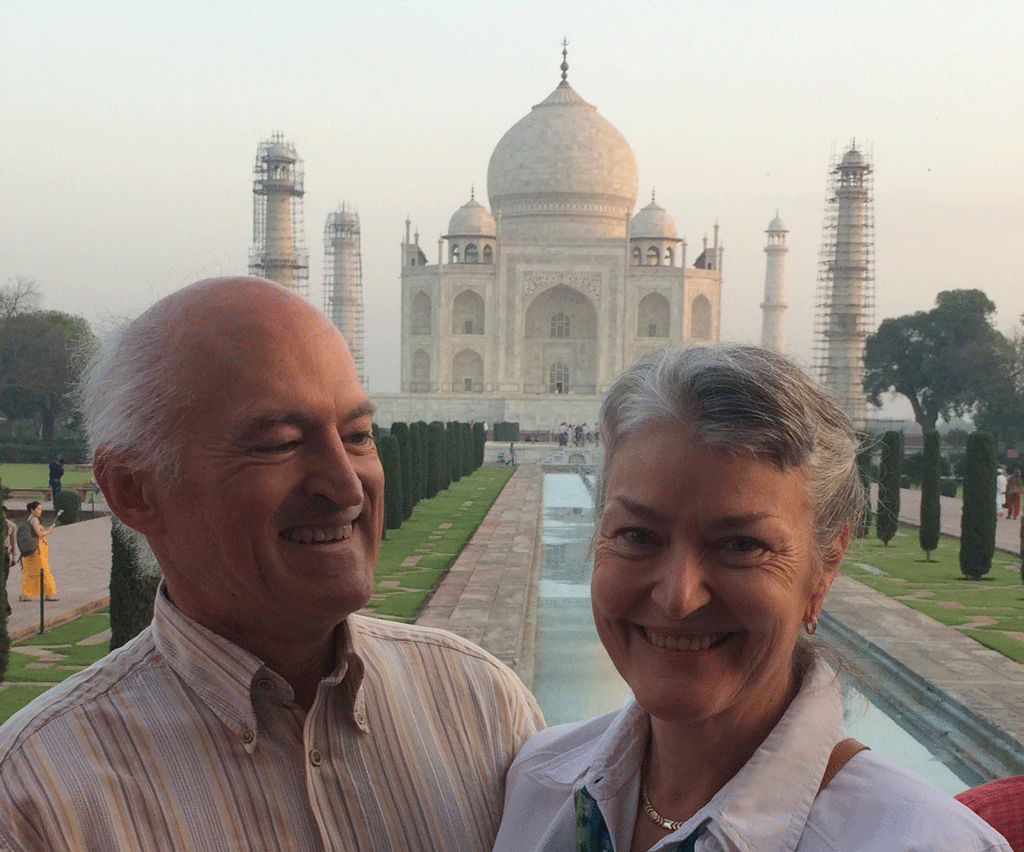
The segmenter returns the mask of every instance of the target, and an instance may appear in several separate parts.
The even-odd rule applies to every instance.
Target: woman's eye
[[[626,528],[619,532],[620,537],[629,544],[639,546],[645,546],[657,544],[659,540],[656,534],[647,529],[641,528]]]
[[[735,536],[723,540],[716,545],[716,549],[721,553],[725,559],[740,562],[747,562],[760,557],[769,551],[769,547],[763,542],[755,538],[743,536]]]

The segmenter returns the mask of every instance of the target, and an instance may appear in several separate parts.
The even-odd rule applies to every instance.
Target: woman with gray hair
[[[528,741],[510,770],[497,852],[516,850],[802,850],[1009,850],[1002,837],[951,797],[844,736],[842,696],[834,674],[800,635],[814,633],[824,599],[843,559],[851,531],[864,508],[864,493],[855,462],[856,440],[847,418],[828,394],[785,358],[752,346],[670,349],[635,364],[612,385],[602,408],[600,430],[605,447],[600,517],[595,539],[592,603],[598,635],[635,697],[623,710],[541,732]]]

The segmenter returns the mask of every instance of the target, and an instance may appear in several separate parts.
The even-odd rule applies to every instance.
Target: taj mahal
[[[636,358],[670,343],[707,343],[719,340],[722,254],[717,226],[688,266],[686,241],[678,235],[672,216],[653,200],[634,214],[638,192],[638,167],[633,152],[623,135],[569,85],[564,51],[558,86],[505,133],[492,152],[487,173],[488,210],[473,194],[451,217],[447,231],[434,247],[422,246],[408,219],[401,248],[401,393],[373,395],[380,424],[413,420],[517,421],[524,432],[553,432],[562,421],[596,423],[600,400],[612,380]]]

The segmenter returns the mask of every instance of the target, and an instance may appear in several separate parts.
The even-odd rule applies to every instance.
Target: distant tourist
[[[1006,495],[1008,480],[1004,468],[1000,466],[997,470],[996,485],[996,507],[997,517],[1003,517],[1005,513]]]
[[[44,528],[39,520],[43,510],[40,502],[33,501],[26,504],[29,516],[26,523],[29,540],[35,543],[34,550],[21,545],[22,559],[22,579],[19,600],[24,602],[39,594],[42,582],[42,592],[48,601],[58,601],[56,586],[48,561],[48,545],[46,539],[52,532],[52,528]]]
[[[527,743],[508,773],[504,816],[494,852],[641,850],[773,850],[795,852],[1010,851],[997,832],[946,793],[848,738],[843,733],[843,697],[836,674],[802,634],[815,634],[821,609],[865,505],[856,460],[857,438],[846,416],[829,394],[784,357],[754,347],[669,349],[639,362],[613,383],[603,404],[600,425],[605,451],[591,594],[597,634],[634,697],[622,710],[540,732]]]
[[[64,474],[65,461],[65,457],[60,457],[49,464],[49,486],[52,493],[52,499],[55,500],[62,487],[62,478]]]
[[[1006,513],[1008,518],[1017,519],[1020,513],[1021,494],[1024,489],[1024,481],[1019,468],[1014,468],[1007,482],[1006,491]]]
[[[17,525],[8,518],[7,506],[0,504],[0,509],[5,526],[4,530],[5,534],[4,542],[5,564],[2,572],[5,592],[4,599],[8,616],[12,612],[9,601],[9,597],[6,592],[6,587],[11,571],[21,557],[17,542]]]

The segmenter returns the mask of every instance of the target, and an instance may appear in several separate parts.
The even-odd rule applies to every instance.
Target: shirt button
[[[254,732],[250,728],[246,728],[243,732],[242,738],[245,743],[250,743],[254,740],[255,736]]]
[[[260,690],[268,692],[273,690],[274,686],[272,681],[265,678],[258,681],[258,686]]]
[[[366,721],[365,715],[361,712],[356,712],[354,715],[355,722],[360,726],[364,725]]]
[[[704,848],[710,852],[721,852],[722,847],[717,838],[712,835],[708,837]]]
[[[314,749],[310,751],[309,756],[310,761],[313,766],[320,766],[323,760],[322,755],[318,750]]]

